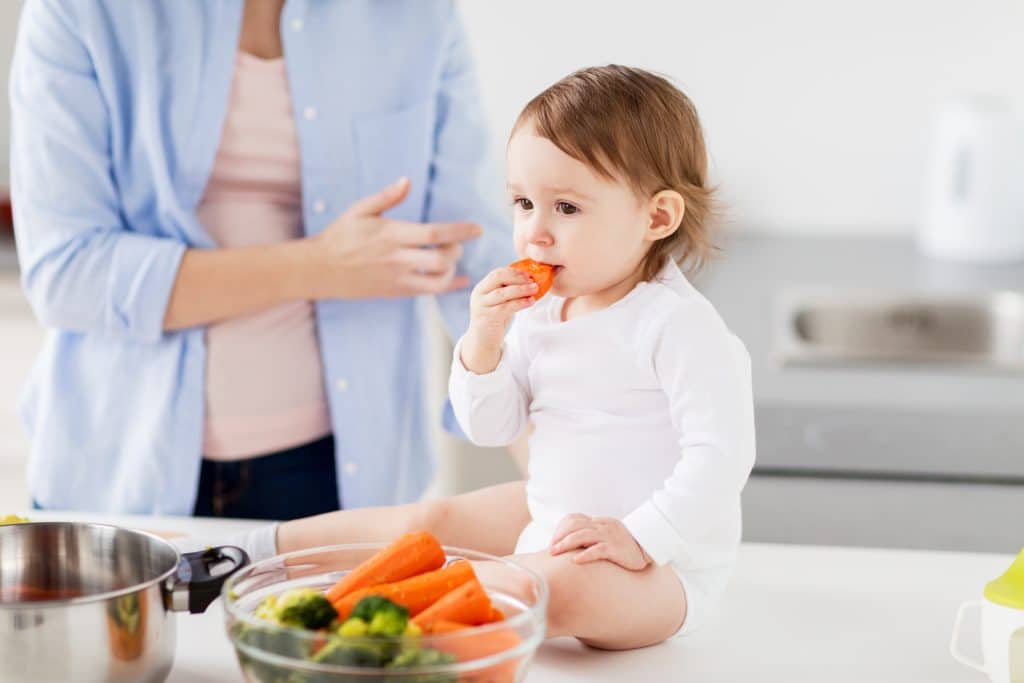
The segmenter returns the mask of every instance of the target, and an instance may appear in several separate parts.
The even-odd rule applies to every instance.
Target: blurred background
[[[722,238],[724,254],[695,280],[750,349],[754,363],[759,445],[758,467],[744,497],[746,534],[748,540],[1007,551],[1018,549],[1024,498],[1024,221],[1011,196],[1024,177],[1014,158],[1024,132],[1015,122],[1023,106],[1024,4],[1010,0],[862,2],[720,0],[714,3],[674,3],[637,0],[627,3],[522,1],[460,4],[475,53],[494,146],[496,197],[502,188],[502,151],[509,128],[524,102],[552,82],[578,67],[619,61],[669,75],[695,102],[705,125],[713,174],[728,210]],[[14,413],[16,397],[42,336],[16,286],[16,265],[9,233],[0,229],[0,509],[24,507],[27,441]],[[441,463],[432,495],[456,492],[519,475],[504,450],[471,448],[437,431]],[[20,3],[0,2],[0,155],[7,156],[9,120],[5,87]],[[431,339],[431,408],[440,409],[449,358],[448,341],[438,327]],[[0,168],[0,198],[8,180],[6,164]]]

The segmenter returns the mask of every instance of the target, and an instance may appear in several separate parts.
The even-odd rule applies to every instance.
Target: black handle
[[[178,585],[186,585],[188,596],[188,611],[193,614],[202,613],[219,595],[224,581],[233,574],[250,563],[249,557],[243,549],[233,546],[216,546],[205,550],[183,554],[178,569]],[[224,561],[230,561],[233,565],[230,569],[215,576],[210,571],[212,567]]]

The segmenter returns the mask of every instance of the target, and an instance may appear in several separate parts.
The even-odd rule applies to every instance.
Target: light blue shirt
[[[180,260],[187,247],[215,247],[194,213],[211,171],[225,115],[244,0],[87,1],[32,0],[23,7],[11,78],[12,124],[12,189],[22,282],[36,315],[50,329],[20,406],[32,440],[28,485],[34,498],[45,507],[128,513],[190,514],[197,492],[204,418],[205,349],[203,328],[164,333],[162,322]],[[452,1],[288,0],[280,24],[300,146],[304,231],[316,235],[352,202],[406,175],[413,181],[409,198],[388,215],[416,221],[473,220],[485,226],[485,236],[467,245],[459,269],[474,281],[513,258],[508,223],[484,190],[488,172],[486,132],[472,61]],[[335,439],[339,494],[345,507],[388,504],[416,499],[433,474],[422,382],[422,306],[409,299],[321,300],[316,306],[321,353]],[[437,298],[451,334],[460,335],[469,321],[467,290]]]

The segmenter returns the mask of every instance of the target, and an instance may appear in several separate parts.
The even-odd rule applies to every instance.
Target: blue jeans
[[[275,453],[234,461],[202,460],[198,494],[193,515],[202,516],[288,520],[340,509],[335,463],[334,437],[330,435],[319,440]]]
[[[341,509],[337,486],[333,435],[319,440],[283,451],[241,460],[221,462],[203,459],[198,494],[193,515],[206,516],[282,520],[288,520]],[[36,500],[32,499],[32,509],[44,509]]]

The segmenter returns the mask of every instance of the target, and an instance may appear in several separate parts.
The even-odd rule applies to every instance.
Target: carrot
[[[442,567],[445,561],[445,554],[436,538],[427,532],[415,532],[404,535],[360,564],[343,577],[327,591],[327,597],[332,603],[359,589],[403,580]]]
[[[450,631],[458,634],[448,638],[440,638],[430,644],[432,648],[454,655],[459,662],[469,662],[491,656],[514,648],[522,642],[515,630],[504,628],[492,632],[476,633],[470,630],[456,629]],[[482,670],[464,672],[459,677],[459,681],[466,683],[513,683],[522,657],[488,667]],[[449,622],[437,622],[440,624]]]
[[[554,277],[554,266],[538,262],[531,259],[524,259],[511,263],[509,267],[525,273],[539,286],[535,297],[538,299],[544,296],[549,290],[553,283]]]
[[[443,620],[436,620],[430,624],[429,631],[424,631],[429,634],[438,635],[464,630],[472,627],[472,626],[451,621]]]
[[[428,635],[441,636],[448,634],[459,634],[450,638],[440,638],[435,642],[430,642],[430,647],[446,652],[455,656],[459,662],[467,662],[497,654],[514,648],[521,642],[517,633],[511,629],[500,629],[492,632],[482,633],[472,631],[473,627],[467,624],[444,620],[438,620],[431,623],[429,631],[425,631]],[[459,677],[460,683],[510,683],[515,682],[519,659],[498,664],[479,671],[466,672]]]
[[[497,608],[492,606],[491,611],[488,617],[484,623],[493,623],[505,620],[506,616],[501,610]]]
[[[480,583],[475,578],[451,591],[439,599],[413,619],[414,624],[427,631],[434,622],[441,620],[474,625],[485,623],[491,615],[492,605],[490,599]]]
[[[452,590],[470,581],[476,581],[475,573],[468,561],[460,560],[444,568],[414,576],[401,581],[362,588],[349,593],[333,603],[340,620],[345,621],[359,600],[370,595],[381,595],[407,608],[412,616],[418,615]]]

